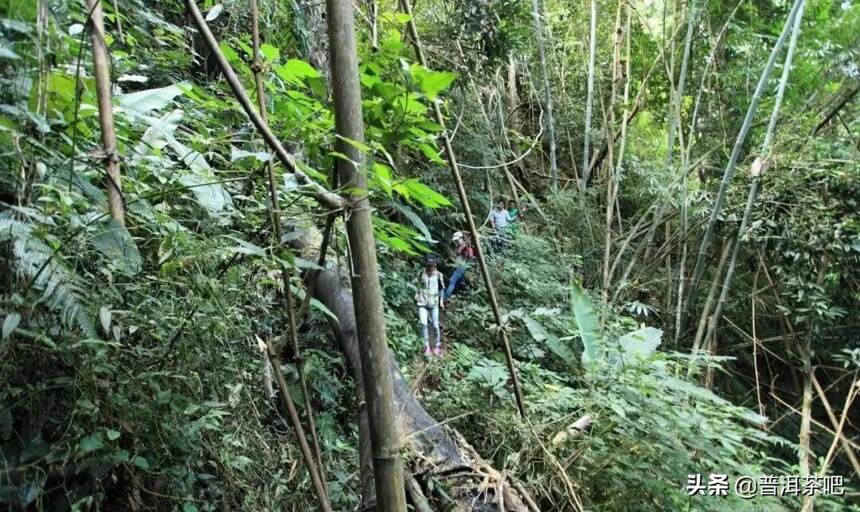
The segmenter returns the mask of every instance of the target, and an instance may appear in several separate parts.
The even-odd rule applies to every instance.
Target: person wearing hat
[[[439,310],[444,308],[443,292],[445,288],[442,273],[437,270],[437,261],[435,256],[427,255],[424,259],[424,267],[418,278],[416,300],[424,347],[424,354],[429,357],[433,355],[441,356],[441,332],[439,324]],[[432,325],[435,338],[435,348],[431,352],[429,332],[429,325]]]
[[[470,238],[468,234],[458,231],[452,237],[452,243],[456,245],[455,254],[456,264],[456,268],[450,279],[444,294],[444,300],[447,300],[456,293],[458,287],[461,283],[465,285],[465,275],[468,267],[475,257],[474,248],[472,247]]]

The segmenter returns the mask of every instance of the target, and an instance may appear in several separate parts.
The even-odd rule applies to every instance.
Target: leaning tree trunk
[[[726,192],[736,169],[736,164],[748,132],[750,128],[759,103],[772,71],[777,57],[781,50],[793,25],[795,18],[803,0],[795,0],[778,39],[774,44],[769,59],[765,65],[751,100],[728,162],[712,209],[711,214],[700,245],[688,291],[688,296],[685,307],[690,308],[695,297],[700,279],[705,270],[705,262],[707,255],[725,198]]]
[[[438,510],[448,510],[534,512],[536,508],[525,506],[532,498],[519,492],[515,487],[522,487],[513,482],[505,482],[506,477],[478,455],[459,433],[431,417],[415,397],[399,370],[397,363],[388,351],[387,357],[393,382],[393,392],[399,435],[404,445],[402,451],[407,462],[407,478],[414,477]],[[354,313],[352,292],[342,284],[347,281],[335,266],[318,274],[312,293],[337,318],[330,323],[347,361],[350,372],[359,390],[363,381],[362,362]],[[360,452],[362,489],[372,489],[373,473],[371,467],[371,455],[367,444],[360,444]],[[359,439],[367,439],[370,433],[366,407],[359,410]],[[447,490],[448,498],[438,491],[442,482]],[[490,485],[482,484],[487,478]],[[505,508],[500,508],[500,500]]]

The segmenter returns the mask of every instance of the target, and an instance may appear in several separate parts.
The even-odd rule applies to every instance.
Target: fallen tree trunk
[[[533,500],[519,491],[520,486],[504,482],[508,478],[479,456],[460,434],[431,417],[415,397],[400,371],[397,363],[389,351],[390,365],[393,380],[395,405],[398,412],[398,428],[404,444],[402,451],[406,465],[406,478],[414,478],[428,497],[427,503],[439,510],[533,512],[536,508],[525,505]],[[349,281],[341,276],[338,267],[331,267],[318,274],[312,290],[313,296],[328,308],[338,319],[329,321],[346,359],[350,372],[356,385],[359,411],[359,442],[363,510],[372,509],[374,503],[372,462],[369,443],[369,425],[363,395],[363,380],[351,291],[343,284]],[[427,484],[431,480],[436,481],[429,493]]]

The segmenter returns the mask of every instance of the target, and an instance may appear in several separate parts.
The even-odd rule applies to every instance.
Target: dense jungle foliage
[[[306,428],[312,410],[322,479],[333,510],[359,510],[374,504],[361,485],[359,413],[367,409],[342,351],[344,322],[313,291],[313,277],[325,268],[341,268],[345,290],[357,251],[346,228],[355,212],[320,203],[321,189],[370,200],[388,345],[410,391],[434,420],[460,435],[487,464],[475,468],[473,510],[506,510],[498,497],[507,485],[534,499],[524,510],[860,510],[860,215],[860,2],[823,0],[711,2],[700,0],[424,0],[405,13],[408,2],[361,0],[353,6],[364,141],[338,135],[330,54],[329,3],[307,0],[7,0],[0,2],[0,292],[0,504],[3,510],[319,510],[312,480],[267,361],[268,343]],[[468,285],[444,304],[444,355],[425,358],[414,298],[423,255],[436,254],[446,282],[455,268],[452,234],[469,228],[444,143],[449,139],[479,232],[493,294],[475,262],[466,272]],[[742,497],[690,493],[689,477],[710,475],[842,478],[841,491]],[[463,510],[445,502],[458,491],[404,445],[399,455],[419,490],[409,495],[409,510]],[[102,12],[116,152],[106,151],[91,12]],[[295,173],[253,123],[217,58],[222,54],[258,108],[257,73],[271,133],[295,159]],[[486,217],[499,200],[516,202],[521,213],[502,252]],[[352,159],[343,146],[364,155],[367,189],[348,187],[333,169]],[[518,411],[500,330],[507,335],[526,411]],[[198,5],[219,46],[210,47],[189,6]],[[113,164],[121,177],[120,214],[111,209]],[[421,37],[426,65],[415,54],[412,26]],[[261,41],[256,55],[251,18],[258,15]],[[301,353],[291,344],[293,322]],[[314,250],[325,242],[324,262]]]

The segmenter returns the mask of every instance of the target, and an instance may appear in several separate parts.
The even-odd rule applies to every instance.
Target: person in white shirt
[[[504,201],[500,200],[495,207],[490,213],[489,220],[494,230],[495,234],[492,241],[496,250],[503,251],[507,242],[506,233],[507,227],[512,220],[508,211],[505,207]]]
[[[417,290],[415,297],[418,309],[419,321],[421,325],[422,336],[424,345],[424,354],[429,357],[433,355],[440,356],[442,352],[441,343],[441,330],[439,324],[439,310],[444,308],[443,293],[445,289],[442,273],[436,269],[437,261],[435,256],[429,255],[424,258],[424,268],[418,277]],[[431,351],[428,324],[433,326],[435,338],[435,348]]]

